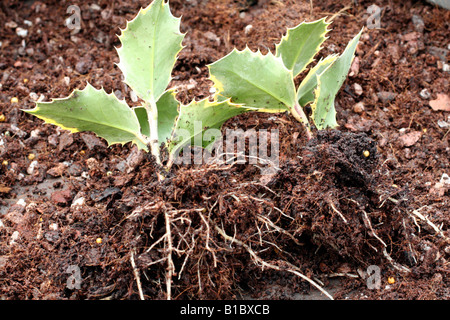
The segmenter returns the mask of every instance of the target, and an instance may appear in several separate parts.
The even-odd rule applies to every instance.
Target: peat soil
[[[309,143],[300,124],[290,114],[245,114],[227,121],[225,128],[256,129],[278,129],[280,142],[279,170],[269,175],[251,163],[178,165],[163,182],[158,182],[152,158],[129,145],[109,147],[92,133],[70,134],[20,111],[34,107],[34,101],[68,96],[74,88],[84,88],[87,81],[135,104],[117,66],[118,57],[114,47],[120,45],[117,35],[148,1],[29,1],[7,0],[0,3],[0,299],[167,299],[168,293],[172,299],[295,299],[338,283],[332,294],[335,299],[450,299],[450,181],[450,128],[448,52],[450,12],[421,1],[291,1],[171,0],[173,15],[182,17],[182,32],[188,32],[171,81],[183,103],[210,96],[207,65],[238,47],[273,51],[287,27],[328,16],[332,21],[330,36],[317,58],[342,51],[349,40],[365,27],[351,71],[336,99],[339,128],[317,134]],[[83,18],[78,33],[64,25],[69,5],[78,5]],[[366,9],[374,4],[381,10],[373,17]]]

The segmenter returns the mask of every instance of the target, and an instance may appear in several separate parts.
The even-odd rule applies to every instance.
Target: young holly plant
[[[177,101],[175,89],[167,89],[178,54],[182,48],[182,41],[185,35],[180,33],[180,19],[173,16],[170,11],[169,5],[162,0],[155,0],[146,8],[141,10],[133,20],[129,21],[119,37],[122,46],[117,49],[120,60],[118,65],[124,76],[124,81],[137,95],[143,101],[141,106],[130,108],[124,100],[119,100],[114,94],[108,94],[102,89],[98,90],[88,83],[84,90],[75,90],[66,98],[54,99],[50,102],[38,102],[34,109],[24,111],[55,125],[72,132],[90,131],[105,139],[109,145],[132,142],[142,149],[151,151],[157,163],[161,165],[160,145],[165,144],[170,154],[169,167],[175,156],[186,143],[200,141],[202,147],[204,142],[196,137],[209,128],[220,128],[226,120],[248,110],[244,107],[232,103],[228,100],[218,101],[200,100],[184,105]],[[193,126],[196,121],[202,121],[200,129]]]
[[[117,49],[120,61],[117,65],[124,75],[124,82],[135,92],[142,102],[140,106],[132,107],[112,94],[96,89],[88,83],[83,90],[75,90],[66,98],[54,99],[50,102],[37,102],[35,108],[25,111],[45,121],[72,132],[90,131],[105,139],[109,145],[131,143],[136,144],[138,148],[151,152],[157,164],[163,165],[159,151],[162,144],[168,149],[169,158],[165,166],[168,171],[181,149],[188,144],[203,147],[212,146],[215,137],[205,134],[210,129],[219,130],[228,119],[248,111],[277,112],[288,111],[306,126],[308,134],[311,135],[309,121],[302,108],[311,102],[313,123],[319,129],[337,126],[334,98],[347,75],[361,31],[351,42],[341,56],[333,55],[319,61],[307,74],[297,89],[294,84],[294,78],[302,72],[321,48],[329,24],[323,19],[310,23],[303,23],[288,31],[276,48],[276,55],[256,53],[247,48],[242,51],[233,50],[229,55],[208,66],[216,91],[213,99],[195,100],[186,105],[176,100],[176,89],[168,88],[178,53],[183,49],[182,42],[185,36],[180,31],[180,19],[171,14],[169,4],[162,0],[155,0],[146,8],[141,10],[133,20],[129,21],[119,37],[122,46]]]

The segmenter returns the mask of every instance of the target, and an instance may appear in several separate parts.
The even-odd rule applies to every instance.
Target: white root
[[[273,264],[267,262],[260,258],[248,245],[237,239],[233,237],[228,236],[223,229],[219,228],[216,224],[215,228],[222,237],[226,240],[241,246],[246,249],[246,250],[254,260],[256,264],[260,265],[263,269],[266,267],[274,270],[281,271],[286,271],[294,274],[307,281],[321,292],[330,299],[334,301],[333,297],[318,284],[316,282],[299,272],[297,267],[285,261],[282,263],[286,263],[290,268],[285,269]]]
[[[172,245],[171,222],[171,213],[166,211],[164,213],[165,218],[166,232],[166,238],[165,236],[166,242],[167,262],[166,282],[167,300],[171,300],[171,287],[172,279],[174,271],[174,264],[172,258],[173,245]]]
[[[334,212],[338,214],[344,222],[345,223],[347,224],[348,222],[341,212],[338,210],[336,208],[331,200],[329,200],[328,203]]]
[[[408,273],[412,272],[411,271],[410,269],[395,262],[393,258],[387,253],[386,248],[387,246],[385,242],[379,237],[377,235],[373,229],[369,218],[367,213],[363,210],[362,209],[363,214],[363,218],[365,226],[370,230],[370,234],[375,238],[382,244],[383,248],[383,255],[391,264],[395,269],[401,272]]]
[[[131,252],[130,259],[133,270],[139,293],[139,295],[141,300],[145,300],[141,284],[140,278],[139,271],[135,263],[134,257],[135,255],[135,248],[133,248],[133,249]]]
[[[427,206],[424,206],[420,208],[412,211],[412,212],[410,215],[416,223],[415,217],[416,217],[427,223],[436,233],[437,234],[448,241],[450,240],[449,238],[445,236],[441,229],[438,227],[425,216],[418,212]]]
[[[365,226],[370,230],[370,234],[378,240],[380,241],[383,246],[383,247],[387,247],[386,243],[380,238],[377,235],[373,229],[369,218],[367,213],[363,210],[362,209],[363,214],[363,218]]]
[[[257,217],[259,220],[269,225],[275,230],[281,233],[286,235],[298,245],[302,245],[293,235],[282,228],[277,226],[269,219],[268,218],[258,214]]]
[[[216,256],[214,252],[209,246],[210,232],[210,228],[209,224],[206,219],[201,212],[202,211],[197,211],[200,216],[206,227],[206,244],[205,246],[208,251],[212,253],[213,259],[214,267],[217,267],[217,261]]]
[[[164,240],[165,244],[165,250],[166,256],[150,263],[149,265],[167,261],[166,278],[166,292],[167,300],[172,300],[172,280],[175,273],[175,267],[172,256],[174,252],[178,254],[185,254],[187,255],[180,271],[181,273],[190,254],[193,250],[193,248],[186,239],[184,234],[178,233],[182,241],[187,244],[188,251],[179,249],[180,242],[177,247],[174,247],[172,233],[172,223],[177,230],[177,228],[174,222],[178,221],[190,223],[190,219],[180,216],[174,219],[174,215],[179,213],[198,212],[205,223],[206,220],[201,213],[207,210],[203,208],[199,209],[193,209],[164,211],[165,225],[165,234],[152,244],[146,251],[147,252],[151,251],[156,245]],[[206,222],[207,234],[207,248],[213,253],[214,261],[216,260],[214,253],[209,247],[209,226]],[[191,243],[195,244],[194,238]]]
[[[410,269],[406,267],[401,265],[394,261],[392,257],[387,253],[386,248],[383,248],[383,254],[386,259],[390,262],[395,269],[401,272],[406,273],[410,273],[411,271]]]

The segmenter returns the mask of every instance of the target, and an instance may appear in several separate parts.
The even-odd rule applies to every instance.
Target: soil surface
[[[224,128],[279,129],[280,145],[280,169],[271,175],[263,174],[257,165],[247,163],[222,166],[212,164],[175,166],[166,180],[158,182],[153,158],[129,145],[109,147],[92,133],[70,134],[20,111],[34,107],[35,101],[68,96],[76,88],[82,89],[88,83],[124,98],[133,106],[129,88],[123,84],[115,47],[121,46],[117,35],[148,1],[28,1],[8,0],[0,2],[0,299],[166,299],[169,292],[172,299],[294,299],[327,298],[323,290],[337,299],[450,299],[450,180],[450,167],[449,46],[450,12],[421,1],[368,1],[170,0],[173,15],[182,17],[182,31],[187,33],[170,85],[178,87],[178,97],[185,103],[210,96],[207,65],[229,53],[235,47],[272,52],[287,28],[326,16],[333,21],[329,38],[316,58],[342,52],[349,40],[364,27],[351,72],[335,100],[339,126],[336,130],[316,133],[308,143],[303,128],[290,114],[245,114],[229,120]],[[78,5],[83,18],[79,33],[65,27],[68,5]],[[366,10],[375,3],[381,11],[378,20]]]

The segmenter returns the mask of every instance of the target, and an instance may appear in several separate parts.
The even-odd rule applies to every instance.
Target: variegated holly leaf
[[[109,145],[116,144],[124,144],[130,142],[134,143],[141,149],[147,150],[146,140],[141,133],[138,119],[132,109],[128,106],[124,100],[120,100],[113,94],[107,94],[103,89],[99,90],[96,89],[88,83],[84,90],[74,90],[68,97],[59,99],[54,99],[50,102],[37,102],[35,108],[30,110],[22,110],[43,120],[47,123],[53,124],[58,126],[73,133],[77,132],[90,131],[105,139]]]
[[[329,30],[327,28],[330,23],[325,21],[325,18],[309,23],[304,22],[293,28],[288,29],[286,35],[282,38],[280,43],[276,47],[276,56],[281,57],[286,67],[293,71],[294,78],[306,68],[308,64],[312,62],[314,57],[321,49],[321,45],[326,39],[326,34]]]
[[[264,55],[259,52],[253,52],[248,48],[242,51],[235,49],[229,54],[221,59],[209,65],[210,77],[218,94],[226,98],[230,98],[233,103],[243,104],[249,107],[255,108],[261,112],[282,112],[288,110],[294,106],[296,97],[295,92],[295,86],[293,80],[292,71],[287,69],[281,59],[276,57],[270,53]]]
[[[315,96],[315,99],[311,106],[312,110],[312,118],[317,129],[321,130],[328,128],[326,127],[334,128],[338,126],[336,119],[336,112],[334,104],[335,97],[347,77],[347,75],[354,57],[355,50],[362,32],[362,29],[348,44],[344,52],[331,64],[320,73],[316,75],[317,79],[317,87],[314,92]]]
[[[222,101],[211,101],[205,99],[200,101],[193,101],[187,105],[181,105],[180,110],[168,149],[170,153],[176,156],[179,151],[185,146],[190,144],[195,146],[206,147],[214,142],[204,138],[204,134],[210,129],[220,130],[223,124],[229,119],[250,109],[230,102],[230,100]]]
[[[124,75],[125,81],[136,93],[139,97],[148,102],[151,101],[156,102],[165,91],[171,79],[172,70],[175,63],[177,55],[182,48],[181,44],[184,37],[180,32],[180,18],[175,18],[170,11],[169,5],[162,0],[154,0],[147,8],[141,9],[139,13],[133,20],[128,22],[126,28],[119,37],[122,45],[117,51],[120,58],[118,65]]]
[[[314,91],[317,86],[317,75],[321,73],[331,64],[337,59],[338,55],[331,55],[323,59],[321,59],[307,74],[300,84],[297,90],[297,99],[301,107],[303,107],[307,104],[314,101]]]

